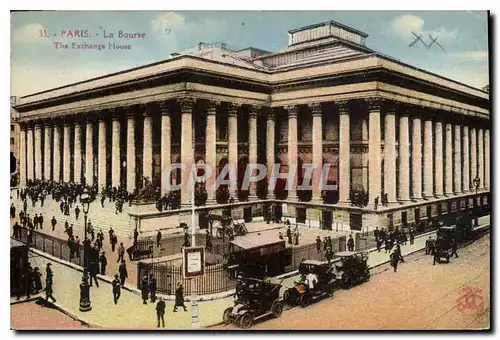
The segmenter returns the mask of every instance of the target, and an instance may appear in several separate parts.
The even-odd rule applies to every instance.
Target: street
[[[368,329],[372,330],[431,329],[487,329],[490,323],[490,233],[471,244],[458,250],[459,258],[453,258],[449,264],[440,264],[432,265],[432,257],[424,255],[423,251],[407,257],[395,274],[389,265],[384,265],[373,270],[371,280],[348,291],[344,290],[336,291],[333,298],[320,301],[304,309],[299,307],[285,310],[279,319],[267,319],[262,322],[258,322],[250,329],[303,330],[359,330]],[[458,303],[463,287],[481,288],[484,306],[463,309]],[[234,325],[219,325],[209,329],[214,330],[240,329]]]

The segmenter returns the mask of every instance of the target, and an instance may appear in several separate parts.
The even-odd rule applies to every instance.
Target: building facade
[[[11,96],[11,113],[10,136],[10,167],[10,171],[11,175],[15,176],[16,181],[18,180],[19,164],[20,166],[19,157],[19,141],[20,127],[18,123],[19,113],[13,108],[18,102],[18,97]]]
[[[89,185],[126,187],[130,192],[142,184],[142,177],[147,177],[165,193],[169,177],[161,175],[170,163],[205,163],[218,172],[228,163],[235,169],[240,184],[247,163],[262,163],[270,169],[277,162],[285,172],[292,167],[298,167],[299,178],[289,191],[263,192],[255,184],[245,193],[239,192],[238,184],[230,188],[231,196],[243,200],[277,199],[286,206],[288,215],[299,220],[307,218],[328,222],[334,218],[349,222],[353,228],[382,225],[394,225],[466,208],[476,200],[484,204],[490,187],[490,102],[488,93],[405,64],[377,53],[365,46],[367,34],[332,21],[289,31],[289,46],[278,52],[272,53],[251,47],[243,50],[230,49],[224,44],[199,44],[196,48],[174,54],[167,60],[23,97],[14,108],[20,112],[20,186],[30,179],[83,182]],[[336,197],[328,202],[318,186],[306,193],[296,189],[304,173],[302,164],[329,164],[328,183],[337,188]],[[354,205],[354,194],[367,192],[367,203]],[[190,190],[181,190],[181,202],[188,205],[191,198]],[[207,185],[208,205],[216,201],[216,192]],[[178,182],[185,173],[173,173],[173,181]],[[481,180],[476,188],[474,180],[477,176]]]

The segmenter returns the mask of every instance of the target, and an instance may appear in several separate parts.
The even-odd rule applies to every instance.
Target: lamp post
[[[476,193],[474,201],[475,203],[475,221],[474,223],[477,228],[478,225],[478,210],[479,206],[477,201],[478,197],[478,191],[481,181],[479,177],[480,176],[476,176],[473,181],[474,186],[476,190]]]
[[[88,262],[86,249],[87,235],[87,220],[90,204],[90,197],[86,188],[81,196],[80,201],[82,205],[82,209],[84,213],[84,255],[83,253],[84,261],[84,267],[82,281],[80,285],[80,305],[79,310],[83,312],[89,311],[92,309],[90,299],[90,289],[88,281]]]

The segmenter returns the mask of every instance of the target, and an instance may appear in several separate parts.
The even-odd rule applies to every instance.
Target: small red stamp
[[[462,312],[469,311],[479,311],[484,309],[483,292],[482,288],[476,287],[471,287],[467,286],[459,291],[460,296],[457,300],[457,304],[456,306],[458,311]]]

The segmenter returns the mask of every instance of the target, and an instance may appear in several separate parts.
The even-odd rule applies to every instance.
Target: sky
[[[201,42],[224,42],[231,46],[244,48],[250,46],[269,51],[277,51],[286,47],[288,43],[288,30],[328,20],[334,20],[367,33],[366,46],[408,64],[481,89],[489,83],[488,52],[488,20],[486,11],[156,11],[33,11],[33,12],[11,12],[11,95],[21,96],[37,92],[165,59],[171,54],[194,46]],[[74,49],[72,44],[102,44],[107,48],[100,50]],[[127,33],[145,33],[144,37],[132,39],[117,38],[120,30]],[[88,38],[69,36],[67,31],[87,31]],[[118,45],[130,45],[131,49],[109,49],[109,42]],[[444,51],[436,44],[431,45],[431,35],[446,50]],[[56,48],[56,42],[67,44],[68,49]],[[409,46],[415,39],[414,33],[422,37],[413,46]]]

